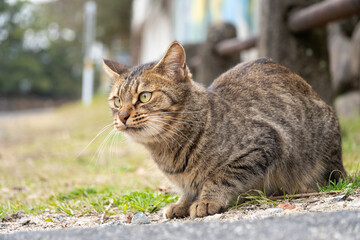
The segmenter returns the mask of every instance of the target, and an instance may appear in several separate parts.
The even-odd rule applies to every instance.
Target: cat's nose
[[[126,122],[130,115],[125,112],[119,112],[119,117],[120,121],[124,124],[126,124]]]

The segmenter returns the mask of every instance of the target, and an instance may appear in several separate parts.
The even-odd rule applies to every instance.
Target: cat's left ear
[[[116,78],[120,76],[121,74],[125,73],[128,69],[129,68],[125,65],[115,61],[103,59],[103,65],[105,70],[110,77],[111,78]]]
[[[169,47],[166,52],[162,59],[157,63],[153,69],[153,71],[154,71],[159,74],[164,75],[169,78],[177,81],[181,81],[185,79],[185,78],[188,74],[188,70],[186,64],[186,58],[185,51],[181,44],[176,41],[174,41]]]

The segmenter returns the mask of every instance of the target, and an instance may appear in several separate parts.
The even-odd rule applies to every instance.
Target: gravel
[[[49,231],[31,232],[21,232],[9,235],[3,235],[2,240],[15,240],[32,239],[53,240],[57,239],[66,240],[75,240],[79,239],[95,240],[99,239],[103,240],[112,239],[145,239],[150,240],[154,239],[158,240],[177,239],[205,239],[209,240],[222,239],[244,239],[291,240],[323,239],[346,240],[359,239],[360,225],[360,211],[353,210],[328,213],[310,213],[293,216],[270,217],[265,219],[255,220],[229,221],[218,221],[204,222],[190,221],[179,223],[174,222],[165,224],[147,225],[114,226],[79,229],[73,229]]]
[[[83,216],[72,216],[48,211],[40,215],[30,215],[23,212],[15,213],[0,220],[0,233],[12,233],[20,231],[34,231],[69,228],[84,228],[101,226],[104,227],[125,225],[123,226],[148,225],[152,225],[173,224],[187,222],[217,222],[242,220],[244,221],[269,218],[290,215],[297,215],[312,212],[332,212],[346,210],[360,210],[360,191],[345,198],[342,193],[338,196],[332,196],[324,194],[307,198],[276,201],[280,204],[276,209],[273,205],[267,204],[260,205],[258,204],[251,204],[239,209],[230,209],[223,213],[193,220],[189,218],[173,219],[169,220],[162,217],[162,210],[155,213],[120,214],[112,215],[107,215],[103,218],[101,213],[90,213]],[[341,199],[339,202],[333,199]]]

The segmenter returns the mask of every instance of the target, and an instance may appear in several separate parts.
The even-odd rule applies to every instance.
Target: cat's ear
[[[174,41],[169,47],[164,55],[161,60],[157,63],[153,69],[156,73],[167,76],[168,78],[173,79],[177,81],[182,81],[187,76],[188,72],[188,70],[186,64],[186,58],[185,51],[181,44],[180,44],[176,41]]]
[[[104,68],[107,73],[111,78],[115,78],[126,72],[128,68],[127,66],[118,62],[109,60],[103,59],[103,64]]]

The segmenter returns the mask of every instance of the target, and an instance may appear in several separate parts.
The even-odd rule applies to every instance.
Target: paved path
[[[283,239],[290,240],[323,239],[330,240],[338,239],[345,240],[360,239],[360,211],[341,211],[343,212],[323,213],[310,213],[302,215],[293,216],[271,217],[260,220],[247,220],[228,222],[189,222],[172,224],[142,225],[102,227],[82,229],[75,229],[59,230],[36,232],[21,232],[13,234],[0,236],[1,240],[10,240],[36,239],[47,240],[60,239],[64,240],[71,239],[101,240],[114,239],[137,239],[135,240],[150,239],[166,240],[173,239],[204,239],[208,240],[223,239],[231,239],[262,240],[260,239],[275,240]]]
[[[30,115],[47,113],[55,110],[55,108],[53,107],[49,107],[47,108],[30,109],[26,110],[10,111],[0,111],[0,120],[3,119],[11,118],[22,117],[26,115]]]

